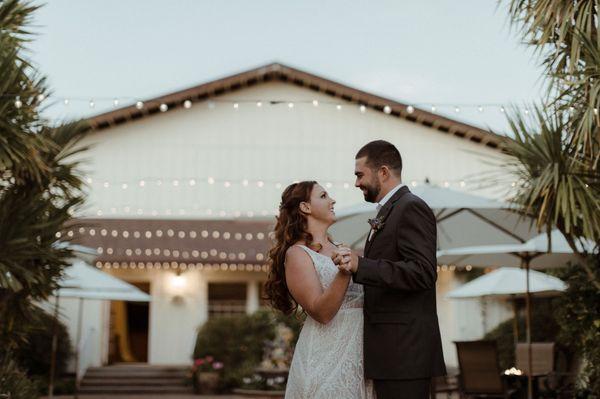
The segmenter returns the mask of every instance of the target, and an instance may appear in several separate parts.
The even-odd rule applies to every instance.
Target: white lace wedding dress
[[[329,323],[324,325],[307,316],[296,346],[289,374],[285,396],[286,399],[366,399],[375,398],[372,382],[364,379],[363,354],[363,287],[351,281],[340,309],[337,314]],[[308,253],[313,262],[323,288],[329,287],[338,271],[337,267],[330,258],[303,246],[298,245]]]

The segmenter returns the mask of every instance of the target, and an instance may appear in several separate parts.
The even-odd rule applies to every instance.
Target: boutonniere
[[[382,217],[375,217],[377,218],[369,219],[368,220],[369,225],[370,223],[371,229],[375,232],[377,232],[383,228],[385,224]]]

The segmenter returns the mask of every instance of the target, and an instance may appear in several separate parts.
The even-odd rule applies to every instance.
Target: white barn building
[[[152,296],[150,304],[129,304],[86,301],[83,324],[91,353],[85,356],[91,366],[114,361],[135,361],[156,364],[189,364],[197,329],[207,318],[220,313],[253,312],[261,306],[260,291],[266,277],[265,254],[270,244],[268,235],[284,187],[296,180],[319,180],[337,201],[337,210],[363,201],[361,192],[353,186],[354,154],[370,140],[385,139],[398,146],[404,161],[403,181],[411,187],[427,180],[461,190],[474,190],[471,177],[491,167],[485,162],[492,157],[501,158],[500,137],[481,129],[279,64],[273,64],[105,113],[89,119],[92,129],[83,144],[92,146],[84,155],[89,194],[85,217],[89,225],[72,232],[80,243],[98,249],[97,267],[140,287]],[[443,295],[460,283],[455,271],[440,270],[438,285],[438,309],[447,364],[457,364],[453,340],[479,338],[483,332],[478,303],[450,302]],[[510,314],[502,305],[488,307],[488,328]],[[65,300],[64,314],[73,331],[74,306]]]

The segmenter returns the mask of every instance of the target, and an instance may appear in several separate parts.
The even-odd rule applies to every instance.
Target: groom
[[[389,142],[378,140],[366,144],[357,154],[355,164],[356,186],[362,190],[365,200],[377,204],[377,218],[369,220],[371,227],[366,243],[363,258],[352,251],[349,255],[339,251],[332,256],[340,268],[352,273],[354,282],[364,285],[364,361],[366,379],[373,379],[378,399],[425,399],[429,397],[431,377],[446,375],[436,308],[436,286],[437,272],[436,249],[436,220],[429,206],[401,183],[402,160],[399,151]]]

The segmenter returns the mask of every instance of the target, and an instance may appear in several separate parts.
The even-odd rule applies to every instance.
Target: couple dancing
[[[356,187],[362,190],[366,201],[377,203],[378,213],[376,218],[369,221],[371,228],[362,257],[350,249],[333,243],[328,235],[328,228],[335,223],[334,200],[318,182],[306,181],[290,185],[283,193],[275,231],[276,244],[269,253],[271,267],[266,288],[267,295],[275,308],[289,315],[300,308],[307,316],[296,346],[289,374],[285,398],[291,399],[328,399],[379,398],[425,399],[429,397],[431,377],[445,375],[445,369],[436,309],[436,221],[430,208],[401,183],[402,160],[399,151],[390,143],[380,140],[366,144],[357,154],[355,163]]]

